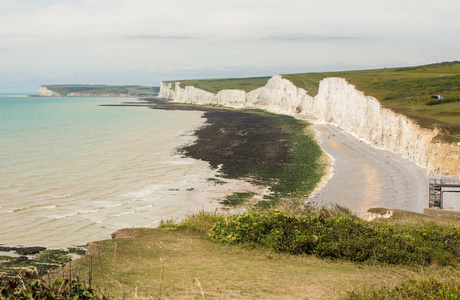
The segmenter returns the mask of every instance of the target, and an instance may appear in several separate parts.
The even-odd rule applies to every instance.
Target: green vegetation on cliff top
[[[137,96],[154,96],[158,94],[159,88],[157,87],[150,87],[133,85],[131,86],[122,86],[100,85],[45,85],[48,89],[64,96],[70,93],[76,92],[81,93],[106,93],[123,94]]]
[[[372,96],[378,99],[383,106],[397,112],[405,115],[417,122],[420,126],[432,129],[437,126],[443,130],[438,138],[448,142],[457,142],[460,138],[460,102],[451,100],[460,98],[460,62],[455,61],[414,67],[396,68],[340,72],[291,74],[282,76],[291,81],[297,86],[305,89],[312,95],[316,95],[318,91],[319,81],[327,77],[340,77],[345,79],[359,90],[364,92],[368,96]],[[434,95],[442,95],[446,101],[440,101],[435,105],[428,105]]]
[[[336,72],[289,74],[281,75],[299,87],[307,90],[310,95],[315,96],[318,92],[319,82],[323,79],[329,77],[340,77],[345,79],[366,95],[376,97],[384,107],[405,115],[417,122],[420,126],[432,129],[438,126],[442,131],[438,138],[448,142],[456,142],[460,140],[460,102],[455,100],[460,98],[460,62],[455,61],[412,67],[375,69],[371,70],[363,70]],[[251,91],[266,84],[268,77],[257,77],[255,78],[190,80],[181,81],[181,87],[189,85],[211,92],[216,93],[223,89],[242,89],[246,91]],[[440,101],[434,105],[427,105],[434,95],[442,95],[446,101]]]
[[[163,82],[168,83],[180,82],[180,86],[183,88],[187,86],[192,86],[208,91],[212,93],[216,93],[222,90],[231,89],[235,89],[242,90],[248,92],[263,86],[266,84],[271,77],[252,77],[248,78],[238,78],[216,79],[208,79],[188,80],[166,81]]]

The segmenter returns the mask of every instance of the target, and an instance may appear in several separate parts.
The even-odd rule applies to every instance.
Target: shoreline
[[[175,150],[196,140],[192,133],[204,123],[201,112],[165,112],[134,108],[114,109],[98,107],[100,103],[118,103],[117,99],[92,98],[75,101],[69,99],[68,106],[45,101],[46,107],[57,107],[58,111],[71,120],[60,122],[70,124],[73,135],[67,134],[65,141],[51,139],[62,134],[61,126],[55,126],[56,130],[43,130],[43,135],[51,140],[29,138],[24,142],[34,155],[17,156],[4,152],[4,172],[13,174],[2,182],[2,213],[5,223],[0,244],[5,247],[25,248],[39,246],[49,249],[63,249],[110,237],[111,233],[121,228],[139,226],[152,226],[155,221],[169,216],[181,207],[182,198],[186,197],[189,188],[206,186],[206,177],[213,177],[206,163],[183,158]],[[21,157],[28,157],[34,168],[23,162]],[[14,147],[22,141],[17,138],[10,143]],[[26,104],[43,105],[32,100],[27,100]],[[80,122],[85,115],[89,117],[88,122]],[[28,183],[29,177],[39,179]],[[65,119],[57,117],[56,124]],[[102,118],[91,118],[93,114]],[[14,107],[21,110],[21,104]],[[86,127],[93,128],[89,133]],[[18,174],[23,174],[24,181]],[[119,121],[118,125],[111,123]]]
[[[255,193],[256,197],[261,199],[268,194],[268,183],[255,184],[253,178],[248,178],[255,171],[265,169],[272,171],[281,170],[284,162],[288,159],[287,151],[292,145],[283,141],[283,134],[278,127],[270,125],[271,117],[259,115],[252,112],[238,109],[191,105],[179,103],[167,102],[157,99],[139,99],[149,102],[143,103],[134,103],[135,106],[146,106],[153,109],[203,111],[203,116],[206,120],[205,124],[193,133],[198,139],[190,145],[179,148],[183,156],[203,161],[208,162],[211,169],[217,172],[215,179],[220,182],[203,189],[198,189],[190,192],[182,209],[176,213],[176,218],[181,219],[188,214],[204,210],[212,211],[219,210],[225,211],[234,208],[222,205],[218,202],[235,193]],[[269,156],[269,151],[279,154],[275,157]],[[254,147],[255,142],[259,147]]]
[[[185,198],[182,202],[181,207],[176,211],[171,213],[172,216],[166,219],[180,220],[190,214],[196,213],[202,210],[211,211],[229,209],[225,207],[218,201],[233,193],[253,192],[262,196],[267,190],[266,186],[255,185],[247,180],[243,177],[237,178],[232,178],[237,174],[241,175],[238,170],[242,166],[236,167],[234,166],[230,168],[233,175],[228,178],[221,178],[218,174],[220,167],[227,164],[224,162],[215,162],[220,158],[216,157],[213,159],[214,165],[210,163],[210,171],[215,174],[209,177],[225,183],[209,183],[204,189],[201,184],[191,190],[186,191]],[[211,107],[200,107],[193,105],[185,105],[169,103],[165,103],[149,99],[149,102],[140,102],[146,99],[139,99],[139,102],[130,102],[121,104],[103,104],[100,106],[127,106],[144,107],[162,110],[184,110],[210,112],[213,115],[215,128],[219,118],[222,120],[222,111],[229,112],[233,115],[248,114],[244,112],[237,112],[230,110]],[[73,246],[54,248],[52,247],[46,248],[39,245],[32,245],[22,246],[19,242],[14,246],[4,245],[0,245],[3,250],[2,256],[6,259],[1,262],[9,261],[11,263],[21,265],[28,259],[33,259],[32,256],[21,255],[21,253],[27,253],[35,249],[40,249],[34,255],[46,250],[55,250],[59,249],[72,248]],[[207,161],[193,156],[202,151],[200,149],[190,150],[188,154],[183,153],[184,149],[196,146],[197,141],[180,146],[174,151],[185,157]],[[213,127],[213,125],[208,123],[209,117],[203,115],[202,117],[207,119],[206,123],[200,127],[188,129],[196,136],[198,132]],[[205,140],[212,140],[211,136],[216,134],[216,132],[210,133],[208,132]],[[152,228],[157,227],[163,218],[152,224]],[[227,141],[229,147],[233,141],[230,137]],[[227,128],[223,131],[230,132],[234,129]],[[95,241],[91,240],[86,243],[86,245]],[[241,119],[237,117],[238,122]],[[242,123],[241,126],[247,126]],[[116,229],[112,234],[118,231]],[[242,165],[249,165],[245,163]]]
[[[33,255],[45,250],[61,250],[84,247],[83,243],[76,245],[72,244],[55,247],[51,246],[44,246],[39,243],[23,243],[20,241],[15,243],[0,243],[0,250],[2,253],[0,256],[18,257],[28,255]],[[195,208],[202,207],[206,209],[210,208],[211,209],[217,208],[220,206],[199,199],[195,194],[197,194],[199,190],[196,190],[188,192],[186,198],[192,200],[192,203],[184,202],[183,205],[188,208]],[[145,98],[131,96],[126,98],[138,99],[138,102],[125,102],[117,104],[100,104],[97,106],[131,107],[139,107],[156,108],[154,100],[147,98],[151,101],[147,102]],[[191,144],[187,143],[179,146],[175,149],[171,149],[175,154],[180,156],[180,149]],[[198,127],[188,128],[185,130],[192,132],[192,136],[201,127],[206,125],[201,125]],[[179,212],[173,213],[175,218],[183,215],[186,209],[182,208],[177,211]],[[188,109],[181,109],[179,110],[203,111],[206,109],[198,109],[191,107]],[[212,186],[207,186],[204,190],[215,190]],[[165,108],[165,110],[177,110],[173,109]],[[94,242],[91,240],[86,243]],[[162,220],[159,220],[155,223],[158,223]],[[103,99],[107,97],[99,97]],[[208,194],[212,192],[208,191]],[[108,239],[110,237],[109,233]]]
[[[237,160],[243,161],[243,165],[236,164],[230,159],[223,161],[220,152],[209,148],[209,143],[216,144],[215,136],[223,137],[216,149],[230,149],[237,144],[243,144],[240,139],[254,142],[249,133],[243,130],[249,125],[244,122],[255,122],[250,118],[243,118],[244,114],[249,114],[243,110],[224,109],[216,107],[200,106],[166,102],[155,99],[139,99],[139,102],[130,102],[122,104],[105,104],[101,106],[126,106],[147,107],[152,109],[204,111],[202,118],[206,118],[205,124],[200,127],[191,130],[198,139],[190,145],[179,146],[178,150],[183,156],[208,162],[212,171],[220,171],[227,175],[220,179],[218,174],[212,178],[224,181],[223,184],[215,183],[204,188],[188,190],[186,198],[182,203],[182,207],[171,215],[175,221],[183,219],[189,214],[193,214],[202,210],[209,211],[223,210],[224,206],[217,201],[228,195],[239,192],[253,192],[259,195],[267,194],[267,187],[253,184],[244,176],[247,165],[252,165],[247,161],[260,157],[260,152],[251,157],[236,156]],[[343,193],[343,189],[337,188],[337,178],[342,181],[349,176],[340,165],[343,161],[332,151],[334,147],[326,147],[325,143],[335,141],[339,139],[338,131],[327,136],[326,130],[332,130],[328,124],[317,123],[308,115],[290,115],[297,119],[306,120],[314,123],[310,128],[315,132],[315,139],[329,160],[324,162],[327,167],[324,175],[305,201],[316,202],[326,202],[331,203],[331,199],[324,199],[337,193],[337,189]],[[357,212],[360,217],[364,217],[363,212],[370,208],[375,206],[365,207],[364,211],[362,206],[374,203],[382,203],[382,184],[379,175],[375,168],[369,167],[363,171],[365,184],[370,186],[365,188],[365,193],[359,196],[364,198],[372,196],[369,192],[377,193],[379,196],[369,202],[360,203],[362,210]],[[247,144],[242,153],[255,154],[251,152],[244,152],[251,148],[263,148]],[[274,140],[278,140],[279,136],[268,133]],[[235,119],[233,124],[228,122],[227,117]],[[397,186],[398,192],[404,191],[401,186]],[[366,144],[356,139],[355,144]],[[157,221],[152,228],[157,227],[161,221]],[[367,145],[377,151],[385,152],[374,147]],[[265,124],[259,125],[259,129],[264,128]],[[382,159],[389,160],[385,154]],[[235,123],[241,126],[234,127]],[[317,127],[323,125],[323,129]],[[94,242],[90,240],[87,244]],[[116,234],[117,230],[111,234]]]

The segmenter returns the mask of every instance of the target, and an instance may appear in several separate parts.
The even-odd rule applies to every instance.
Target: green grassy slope
[[[239,78],[217,79],[210,79],[188,80],[177,80],[182,88],[186,86],[192,86],[208,91],[212,93],[216,93],[222,90],[227,89],[236,89],[243,90],[247,92],[251,91],[257,88],[264,86],[268,81],[271,77],[253,77],[249,78]],[[167,83],[173,83],[177,81],[164,81]]]
[[[427,105],[433,95],[443,95],[446,100],[457,100],[460,96],[460,62],[445,62],[443,63],[412,67],[340,72],[289,74],[282,76],[298,86],[305,89],[313,96],[317,94],[319,81],[327,77],[342,77],[369,96],[373,96],[379,100],[383,106],[407,116],[414,120],[423,127],[430,128],[439,127],[443,129],[440,138],[448,142],[460,140],[460,102],[442,102],[436,105]]]
[[[47,88],[62,95],[66,95],[73,92],[94,93],[111,93],[133,95],[144,95],[153,96],[158,94],[159,88],[157,87],[151,87],[132,85],[134,86],[121,86],[99,85],[46,85]]]

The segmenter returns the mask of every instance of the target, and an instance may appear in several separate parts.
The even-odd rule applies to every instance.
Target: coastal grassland
[[[158,94],[159,88],[155,87],[137,86],[138,85],[128,86],[121,86],[99,85],[47,85],[46,87],[50,90],[58,93],[65,96],[70,93],[76,92],[85,93],[105,93],[124,94],[128,95],[149,96],[154,96]]]
[[[397,283],[406,276],[410,276],[416,271],[397,266],[358,265],[350,262],[321,260],[312,256],[297,256],[275,252],[265,249],[247,249],[235,246],[221,245],[214,243],[198,232],[184,228],[175,230],[143,229],[128,229],[123,233],[131,237],[99,242],[94,245],[93,260],[93,283],[115,295],[116,299],[148,298],[165,299],[229,299],[237,298],[246,299],[262,298],[267,299],[336,299],[348,289],[357,289],[367,284],[371,285],[381,282]],[[87,269],[88,257],[80,262],[81,269]]]
[[[427,225],[420,224],[416,226],[370,223],[360,219],[343,209],[333,213],[322,213],[296,214],[279,211],[258,212],[254,211],[236,215],[230,215],[218,220],[207,234],[214,241],[224,244],[269,248],[277,252],[314,255],[321,258],[338,259],[360,262],[366,262],[405,265],[411,266],[436,264],[442,266],[451,266],[457,268],[460,262],[460,228],[451,226]]]
[[[376,97],[384,107],[405,115],[414,120],[422,127],[429,128],[440,127],[442,131],[438,138],[448,142],[456,142],[460,140],[460,102],[450,100],[460,98],[460,62],[446,62],[422,66],[401,68],[389,68],[369,70],[338,72],[291,74],[282,75],[299,87],[307,90],[314,97],[318,92],[319,81],[327,77],[340,77],[355,85],[358,90],[363,91],[366,95]],[[429,105],[432,95],[443,95],[446,101],[440,101],[435,105]]]
[[[362,243],[372,246],[377,244],[391,257],[397,257],[404,247],[396,247],[392,242],[398,240],[410,244],[415,237],[402,226],[382,240],[369,235],[357,236],[364,229],[368,230],[385,231],[388,226],[359,220],[344,209],[337,208],[328,210],[305,210],[301,212],[291,213],[274,210],[233,215],[205,212],[187,216],[182,222],[167,221],[158,229],[124,229],[114,234],[114,239],[91,243],[88,248],[88,255],[78,262],[77,268],[87,270],[91,256],[93,267],[93,284],[116,298],[203,299],[241,298],[246,299],[372,299],[368,296],[395,290],[403,291],[416,290],[420,286],[426,286],[423,292],[439,299],[443,291],[448,291],[459,297],[458,289],[452,279],[460,275],[455,266],[444,267],[435,262],[420,265],[417,261],[407,262],[384,263],[372,258],[363,262],[335,256],[336,253],[354,252],[359,255],[367,250],[367,246],[361,252]],[[293,254],[292,248],[286,246],[303,243],[322,243],[321,250],[325,255]],[[238,243],[216,242],[212,235],[223,229],[236,232],[233,236],[253,240]],[[316,226],[311,230],[297,230],[308,218],[321,220],[323,226]],[[441,246],[445,241],[440,239],[436,243]],[[311,235],[314,229],[318,238]],[[236,231],[246,231],[239,236]],[[425,248],[431,247],[430,241]],[[395,297],[388,299],[402,299]]]
[[[209,79],[187,80],[176,80],[180,83],[180,87],[184,88],[187,86],[193,86],[215,94],[222,90],[229,89],[235,89],[242,90],[248,92],[260,87],[264,86],[268,81],[271,77],[251,77],[249,78],[237,78],[215,79]],[[164,81],[166,83],[172,83],[177,81]]]

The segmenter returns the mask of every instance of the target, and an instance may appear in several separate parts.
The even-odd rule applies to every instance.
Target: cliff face
[[[46,86],[40,86],[38,91],[38,95],[40,96],[53,97],[61,97],[62,95],[53,91],[49,90]]]
[[[460,174],[460,149],[457,145],[431,142],[437,133],[421,128],[405,116],[382,107],[377,99],[365,95],[344,79],[340,78],[326,78],[320,82],[318,95],[314,97],[308,95],[307,91],[297,87],[289,81],[277,75],[268,80],[267,85],[247,93],[240,90],[224,90],[215,94],[190,86],[183,88],[178,84],[162,83],[159,97],[185,103],[220,105],[239,108],[246,107],[260,108],[279,113],[305,113],[314,115],[322,121],[333,124],[377,147],[401,154],[421,166],[427,169],[429,174],[449,175]]]
[[[281,76],[277,75],[270,79],[265,86],[247,93],[241,90],[223,90],[215,94],[191,86],[187,86],[181,89],[179,82],[174,84],[170,83],[162,83],[159,94],[160,98],[170,99],[176,102],[200,104],[207,104],[220,105],[239,108],[249,107],[266,109],[273,112],[286,113],[301,112],[299,106],[304,98],[309,96],[305,90],[297,88],[290,81],[283,79]]]

